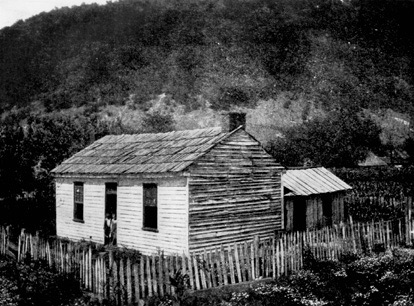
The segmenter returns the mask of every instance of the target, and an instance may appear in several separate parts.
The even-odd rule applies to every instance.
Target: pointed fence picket
[[[83,242],[75,242],[57,238],[45,238],[22,231],[18,238],[18,261],[30,258],[34,260],[42,260],[62,274],[72,274],[77,278],[84,289],[92,292],[100,298],[114,300],[120,305],[132,304],[151,296],[163,296],[169,294],[178,294],[183,287],[192,290],[208,289],[226,285],[250,282],[257,279],[276,278],[300,270],[304,263],[304,251],[309,250],[316,258],[326,260],[338,260],[343,254],[369,252],[393,248],[402,244],[412,244],[414,240],[414,223],[409,212],[405,218],[388,221],[378,221],[365,223],[353,222],[351,217],[349,222],[319,229],[308,230],[301,232],[281,232],[273,237],[235,243],[186,255],[166,256],[162,253],[149,256],[112,249],[106,249],[101,246]],[[9,235],[8,228],[0,228],[0,255],[8,255]]]

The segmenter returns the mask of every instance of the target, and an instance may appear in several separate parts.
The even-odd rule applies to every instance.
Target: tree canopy
[[[363,161],[371,150],[379,150],[381,146],[381,142],[379,137],[381,130],[370,118],[361,118],[359,114],[353,110],[345,109],[329,115],[325,118],[318,118],[307,122],[301,125],[287,129],[283,137],[271,144],[269,149],[274,156],[285,166],[320,165],[327,167],[354,167],[358,165],[358,162]]]

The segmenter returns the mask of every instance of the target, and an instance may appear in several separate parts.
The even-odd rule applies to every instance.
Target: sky
[[[116,1],[100,0],[0,0],[0,29],[1,29],[7,26],[10,26],[20,19],[24,20],[38,14],[42,12],[47,12],[52,10],[56,8],[76,6],[76,5],[96,3],[101,4],[105,4],[108,2],[114,2]]]

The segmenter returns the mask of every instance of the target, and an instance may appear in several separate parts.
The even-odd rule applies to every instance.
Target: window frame
[[[73,221],[77,222],[84,223],[84,183],[82,182],[74,182],[73,185]],[[78,191],[77,190],[80,186],[81,188],[80,195],[77,195]]]
[[[159,224],[158,219],[158,185],[155,183],[144,183],[142,188],[143,188],[142,202],[143,212],[142,216],[143,218],[142,225],[142,229],[146,231],[158,232],[158,228]],[[153,194],[152,200],[155,200],[155,205],[147,205],[148,201],[148,193],[151,193],[151,188],[153,193],[155,188],[155,197]],[[153,216],[155,216],[155,221],[154,221],[153,217],[151,221],[148,220],[148,215],[150,214],[148,211],[148,207],[155,207],[155,214],[153,210],[152,215]],[[153,226],[154,224],[152,223],[155,223],[155,227]]]

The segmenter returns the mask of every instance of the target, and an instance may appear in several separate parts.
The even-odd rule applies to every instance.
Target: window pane
[[[157,186],[154,184],[144,184],[144,205],[147,206],[157,206]]]
[[[75,183],[74,188],[74,198],[75,202],[83,202],[83,184],[81,183]]]
[[[144,205],[143,214],[143,227],[157,229],[157,185],[155,184],[144,184],[143,187],[143,207]]]
[[[82,220],[83,220],[83,204],[76,203],[75,206],[75,219]]]
[[[74,219],[81,220],[83,220],[83,211],[84,193],[84,188],[83,183],[77,182],[75,182],[74,185]]]
[[[148,206],[144,208],[144,227],[157,229],[157,207],[154,207]]]

